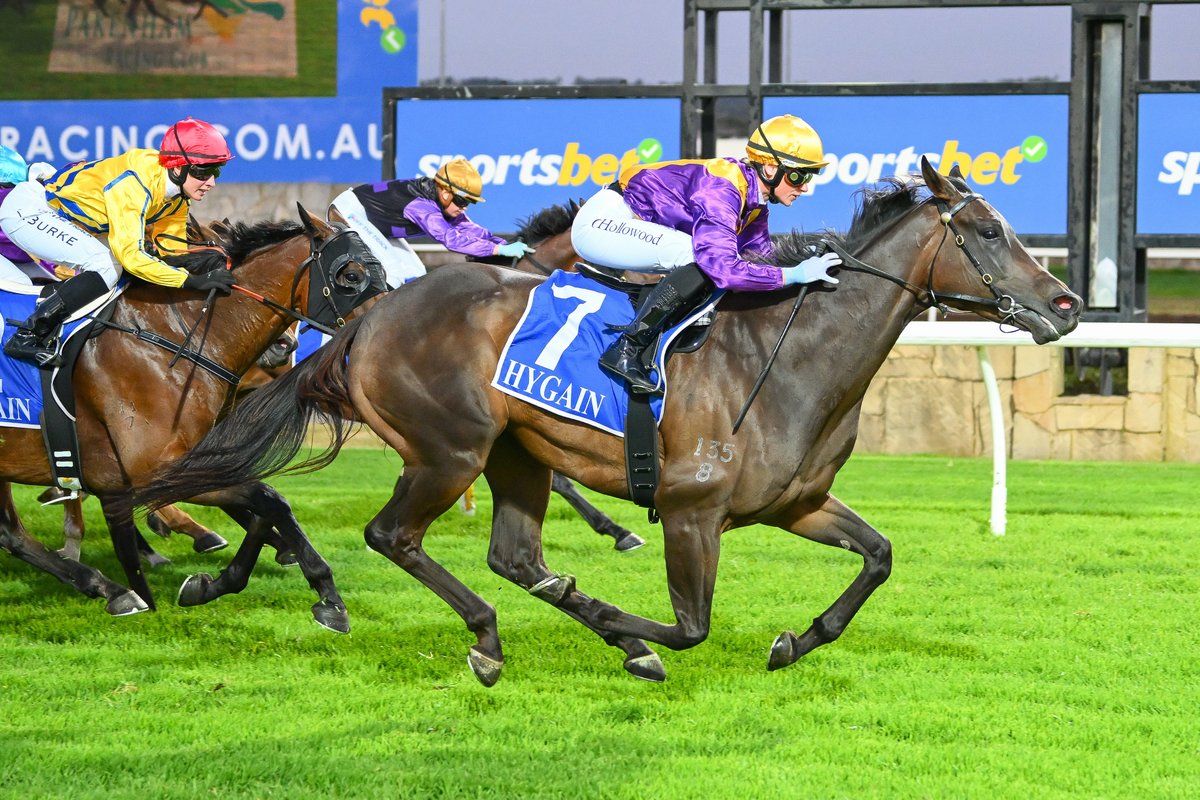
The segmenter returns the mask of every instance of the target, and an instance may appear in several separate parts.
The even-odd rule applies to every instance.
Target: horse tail
[[[347,377],[348,355],[365,316],[349,322],[331,341],[267,386],[253,392],[186,454],[157,472],[146,486],[134,492],[133,505],[154,509],[208,492],[262,480],[273,474],[317,471],[332,462],[354,429]],[[329,443],[324,449],[293,464],[306,442],[308,430],[315,421],[326,426],[330,433]]]

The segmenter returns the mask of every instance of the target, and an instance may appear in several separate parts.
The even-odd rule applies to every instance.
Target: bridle
[[[1015,324],[1016,317],[1028,309],[998,289],[994,277],[967,246],[964,238],[953,218],[973,201],[984,199],[977,193],[967,193],[951,207],[947,201],[937,197],[928,198],[921,205],[932,202],[936,204],[943,227],[941,239],[930,260],[925,287],[920,287],[861,261],[834,240],[825,240],[824,244],[843,259],[842,267],[883,278],[898,285],[915,296],[922,309],[936,307],[945,314],[964,310],[950,305],[952,303],[992,309],[999,314],[1001,323]],[[935,292],[933,284],[937,258],[951,233],[954,242],[991,292],[991,297],[948,292]],[[890,226],[872,239],[880,237],[894,226]]]
[[[346,324],[345,316],[374,297],[387,291],[385,273],[382,265],[354,230],[338,223],[332,223],[336,232],[319,243],[310,233],[310,255],[297,269],[290,294],[295,297],[297,286],[306,269],[309,273],[309,316],[302,315],[296,308],[286,309],[268,302],[276,310],[324,333],[331,334]],[[357,263],[367,270],[370,279],[355,286],[338,280],[339,274],[351,263]]]
[[[293,299],[292,307],[284,306],[235,283],[233,289],[252,298],[277,313],[331,335],[346,323],[345,315],[387,290],[383,267],[355,231],[333,222],[336,233],[318,242],[313,232],[309,230],[310,255],[296,268],[289,297]],[[174,303],[170,304],[171,313],[187,332],[181,345],[157,333],[139,328],[130,328],[105,320],[96,320],[104,325],[133,335],[139,339],[163,348],[174,354],[171,365],[181,358],[189,360],[234,387],[241,381],[239,376],[201,353],[208,328],[207,324],[198,350],[187,348],[197,327],[206,319],[211,323],[211,313],[215,307],[215,294],[211,291],[199,318],[189,327]],[[355,286],[338,282],[338,275],[351,263],[358,263],[367,270],[370,279]],[[297,286],[307,270],[309,277],[309,315],[303,314],[296,305]],[[217,250],[226,256],[227,265],[230,257],[218,242],[185,240],[191,248]]]

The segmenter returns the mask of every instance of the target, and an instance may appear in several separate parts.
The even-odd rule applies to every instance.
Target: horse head
[[[309,239],[310,255],[304,264],[308,269],[308,314],[314,320],[328,327],[342,327],[351,312],[388,290],[383,266],[356,233],[340,222],[328,222],[309,212],[297,202],[300,218]],[[297,271],[293,291],[302,277]]]
[[[936,207],[942,230],[930,261],[926,282],[930,302],[972,312],[989,320],[1013,325],[1029,332],[1038,344],[1054,341],[1073,330],[1078,324],[1083,306],[1081,298],[1045,269],[1028,251],[1003,215],[980,196],[970,190],[956,166],[948,176],[940,175],[923,156],[921,163],[922,174]]]

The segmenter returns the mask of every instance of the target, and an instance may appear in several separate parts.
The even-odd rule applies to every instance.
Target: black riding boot
[[[649,375],[649,369],[643,362],[643,354],[666,328],[685,316],[692,307],[711,292],[712,285],[694,263],[674,270],[657,283],[631,323],[623,329],[622,336],[606,350],[599,360],[600,368],[630,383],[631,391],[642,394],[656,393],[659,388]]]
[[[55,337],[61,323],[72,314],[107,292],[108,288],[102,276],[94,272],[84,272],[51,288],[49,292],[39,303],[30,317],[22,323],[17,331],[4,346],[4,352],[10,357],[27,361],[43,368],[52,368],[62,365]]]

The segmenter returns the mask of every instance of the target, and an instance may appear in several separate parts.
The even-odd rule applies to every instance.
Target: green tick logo
[[[659,140],[652,138],[646,138],[639,143],[636,149],[636,153],[642,163],[647,163],[659,160],[663,153],[663,148]]]
[[[1044,159],[1048,151],[1048,146],[1046,142],[1042,137],[1035,135],[1031,135],[1024,140],[1020,146],[1020,151],[1024,158],[1029,162],[1036,163]]]
[[[403,30],[395,26],[383,30],[380,40],[381,47],[387,54],[395,54],[401,51],[406,45],[406,35]]]

